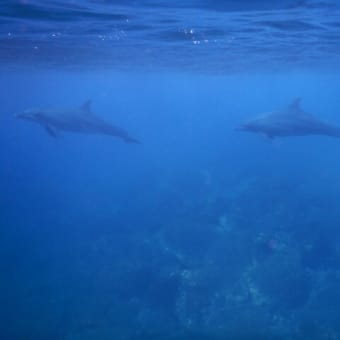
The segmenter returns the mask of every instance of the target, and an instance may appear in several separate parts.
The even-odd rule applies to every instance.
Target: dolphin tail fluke
[[[340,129],[338,126],[335,130],[334,134],[332,135],[335,137],[340,138]]]
[[[133,144],[142,144],[141,142],[136,139],[135,139],[131,137],[127,136],[123,138],[126,143]]]
[[[327,126],[322,129],[322,131],[318,134],[323,135],[325,135],[331,137],[340,138],[340,127]]]

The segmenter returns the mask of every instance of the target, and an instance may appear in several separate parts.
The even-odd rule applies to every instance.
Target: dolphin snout
[[[30,114],[29,112],[23,111],[25,112],[18,113],[14,113],[13,117],[20,119],[32,120],[34,119],[34,115]]]
[[[15,118],[20,118],[18,119],[23,118],[24,118],[24,114],[22,113],[14,113],[13,116]]]
[[[234,127],[234,131],[246,131],[247,129],[246,125],[244,124],[242,124],[236,127]]]

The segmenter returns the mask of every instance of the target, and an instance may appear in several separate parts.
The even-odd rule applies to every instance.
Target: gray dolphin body
[[[300,136],[313,135],[322,135],[340,138],[340,127],[332,125],[317,119],[311,114],[304,112],[301,108],[300,104],[301,98],[297,98],[287,107],[280,111],[272,112],[252,120],[242,125],[237,129],[239,130],[257,133],[261,133],[272,139],[276,137]]]
[[[140,144],[140,142],[132,137],[123,129],[107,122],[94,114],[91,109],[91,101],[89,100],[77,109],[73,110],[52,110],[30,109],[15,115],[18,119],[23,119],[37,123],[44,127],[48,134],[53,137],[58,137],[61,131],[90,134],[101,134],[121,138],[127,143],[135,143]]]

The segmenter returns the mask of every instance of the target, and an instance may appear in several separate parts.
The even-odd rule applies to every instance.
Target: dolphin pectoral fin
[[[134,144],[143,144],[138,140],[128,136],[124,137],[123,138],[125,143]]]
[[[275,137],[271,134],[267,133],[265,135],[268,139],[273,140],[274,140]]]
[[[44,125],[45,129],[50,136],[54,138],[57,138],[58,136],[58,132],[52,127],[51,126],[51,125],[46,124]]]

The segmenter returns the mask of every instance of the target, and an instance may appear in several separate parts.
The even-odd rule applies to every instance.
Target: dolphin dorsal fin
[[[90,114],[92,113],[91,106],[92,104],[92,100],[88,100],[84,102],[80,107],[80,111],[85,114]]]
[[[301,98],[299,97],[297,98],[296,98],[292,101],[288,107],[289,111],[292,112],[300,112],[302,111],[300,106],[301,100]]]

